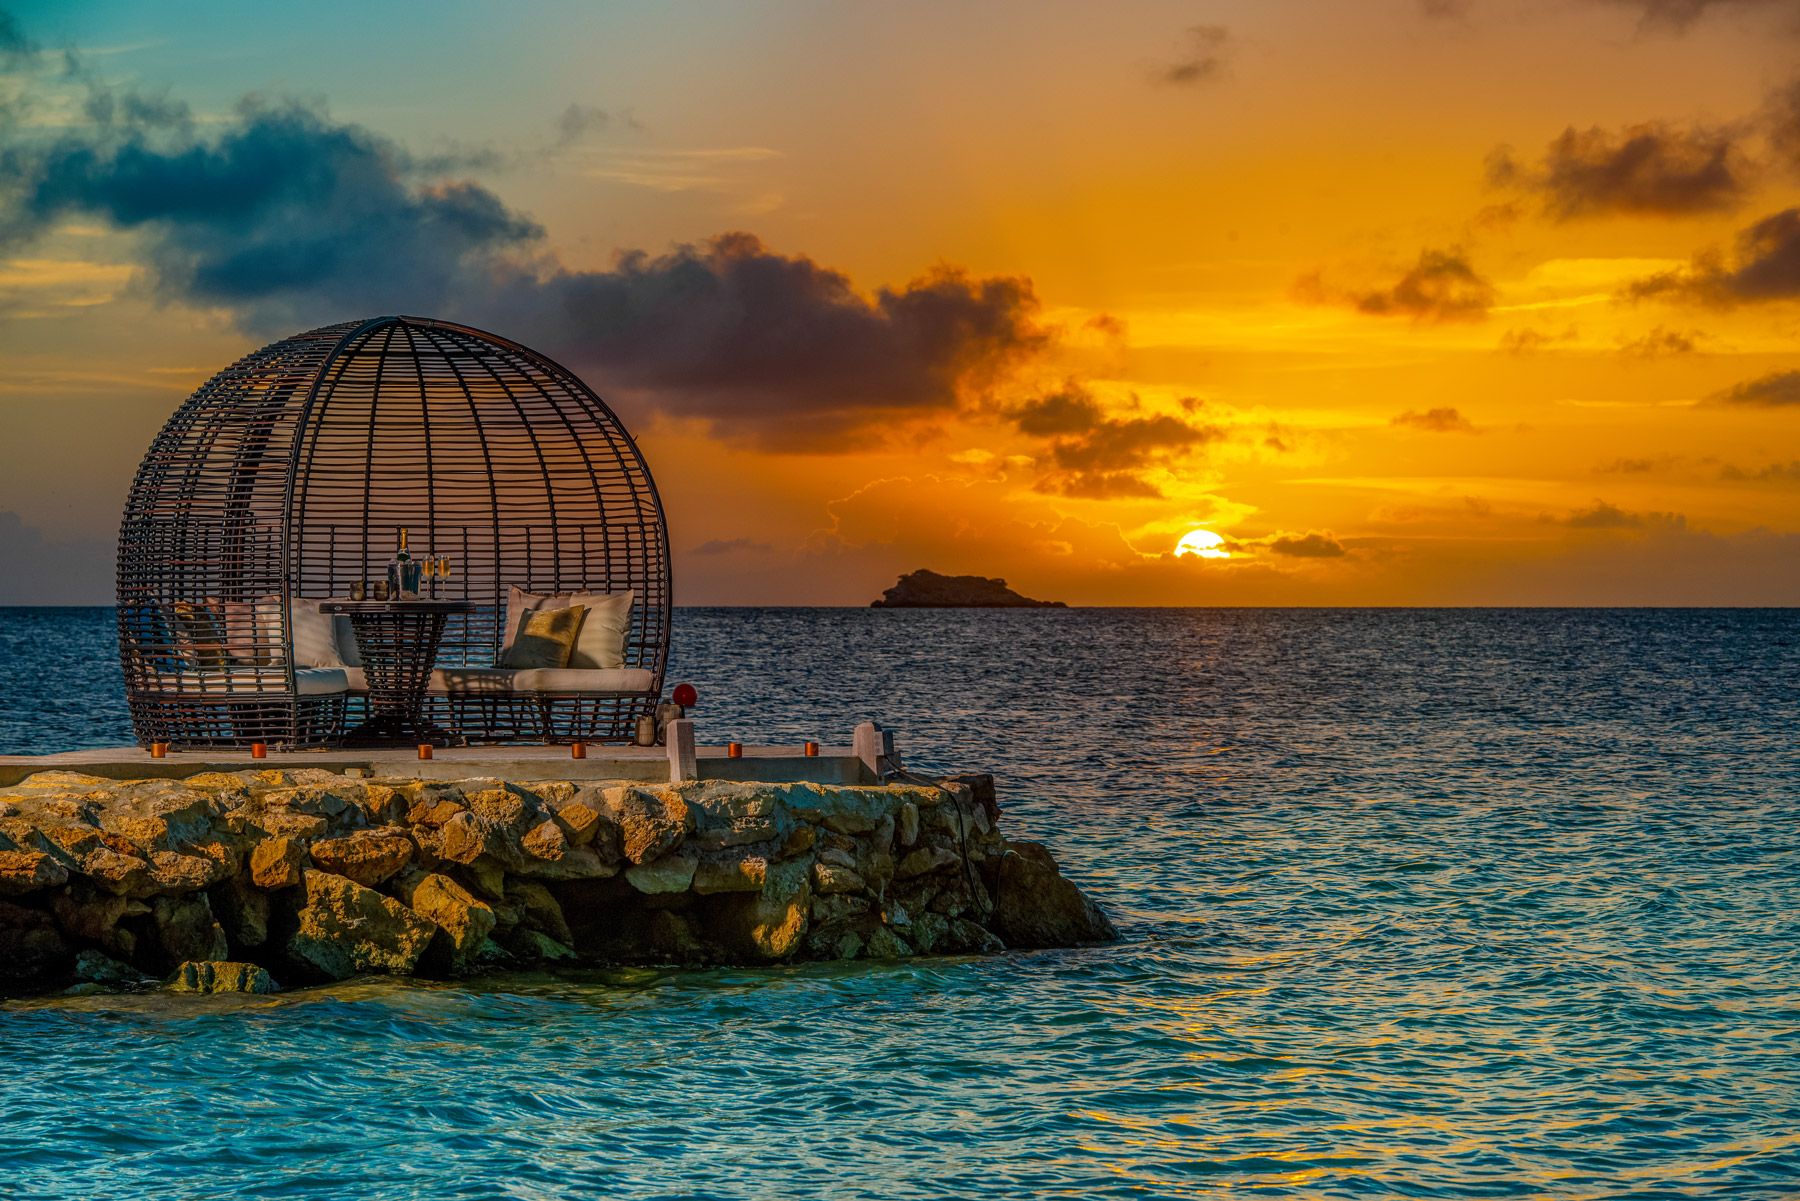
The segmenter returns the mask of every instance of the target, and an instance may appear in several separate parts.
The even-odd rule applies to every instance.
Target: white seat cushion
[[[283,673],[275,669],[235,668],[223,670],[208,670],[180,673],[158,673],[155,678],[158,685],[170,690],[224,694],[244,694],[258,692],[273,694],[286,694],[287,686]],[[346,670],[341,668],[296,668],[294,673],[296,695],[328,695],[346,691],[349,686]]]
[[[348,685],[346,670],[333,668],[297,668],[295,672],[296,691],[300,695],[322,695],[347,691]]]
[[[564,693],[610,692],[648,692],[654,685],[654,673],[645,669],[620,668],[616,669],[542,668],[521,670],[514,673],[512,685],[515,692]]]
[[[512,691],[512,680],[516,673],[512,669],[472,667],[446,667],[433,670],[427,685],[427,692],[440,694],[455,693],[459,695],[478,694],[504,694]],[[346,669],[349,690],[356,692],[366,692],[368,688],[365,670],[359,666]]]

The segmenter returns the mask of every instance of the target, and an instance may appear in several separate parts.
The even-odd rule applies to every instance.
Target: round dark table
[[[345,736],[345,742],[363,744],[450,744],[454,736],[424,718],[423,703],[448,615],[473,611],[474,605],[466,601],[417,599],[385,601],[326,601],[319,606],[322,613],[346,616],[351,623],[367,684],[369,717]]]

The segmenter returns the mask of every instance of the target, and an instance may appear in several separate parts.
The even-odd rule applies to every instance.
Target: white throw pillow
[[[503,662],[517,638],[525,620],[529,614],[554,599],[559,599],[564,607],[567,603],[567,597],[554,598],[549,594],[531,593],[514,585],[509,587],[500,655],[496,662]]]
[[[614,594],[575,593],[564,599],[564,604],[586,606],[588,611],[568,661],[569,668],[610,670],[624,668],[623,649],[630,624],[634,590]]]
[[[294,667],[342,668],[348,666],[342,657],[338,636],[337,617],[320,612],[320,599],[293,597],[289,601]]]

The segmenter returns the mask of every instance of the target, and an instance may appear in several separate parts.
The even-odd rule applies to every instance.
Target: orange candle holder
[[[585,742],[581,741],[575,741],[570,744],[570,755],[572,759],[580,760],[587,758],[587,750]]]
[[[250,754],[253,759],[267,759],[267,743],[258,741],[252,743],[250,749]]]
[[[431,743],[422,743],[417,745],[418,757],[421,760],[430,760],[433,756],[433,748]]]
[[[819,744],[815,741],[806,741],[804,744],[804,754],[808,757],[817,757],[820,752]]]
[[[737,759],[742,757],[743,753],[743,748],[741,743],[733,741],[727,743],[727,753],[729,758]]]
[[[152,758],[161,759],[167,756],[169,749],[169,744],[164,741],[152,741],[149,752]]]

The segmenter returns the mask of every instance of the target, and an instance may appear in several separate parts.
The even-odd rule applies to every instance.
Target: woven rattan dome
[[[450,556],[453,574],[439,583],[440,596],[473,602],[473,612],[451,618],[437,662],[475,667],[495,664],[510,585],[541,593],[635,592],[624,663],[654,673],[652,695],[622,700],[597,717],[595,736],[618,735],[660,695],[670,627],[670,563],[664,513],[644,458],[614,413],[575,374],[520,344],[465,326],[415,317],[389,316],[320,328],[266,345],[207,380],[171,417],[147,451],[125,505],[119,545],[118,590],[122,661],[138,739],[210,744],[239,743],[261,736],[289,744],[309,741],[308,731],[277,729],[299,701],[288,601],[252,656],[237,653],[230,671],[202,671],[169,612],[179,604],[270,603],[270,598],[347,597],[354,582],[382,578],[400,526],[409,528],[414,553]]]

